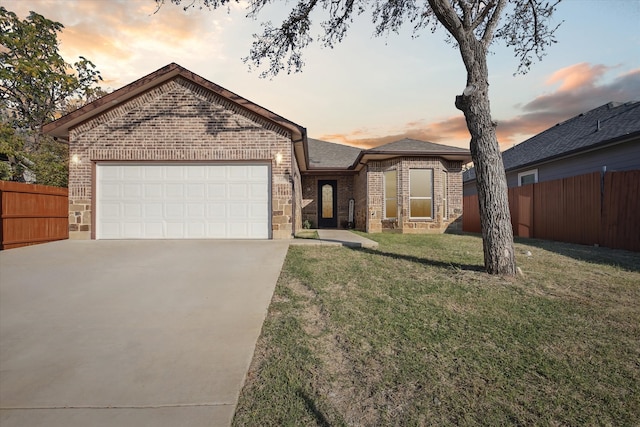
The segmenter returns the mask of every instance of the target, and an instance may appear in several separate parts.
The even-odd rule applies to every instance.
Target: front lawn
[[[379,241],[379,250],[307,246],[291,246],[272,301],[234,419],[234,426],[453,425],[634,425],[640,420],[640,254],[535,240],[521,240],[516,244],[517,260],[525,276],[516,278],[493,277],[482,272],[482,242],[478,236],[377,234],[366,236]]]

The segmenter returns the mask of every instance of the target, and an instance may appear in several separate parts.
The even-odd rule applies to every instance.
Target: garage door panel
[[[248,193],[247,183],[238,183],[236,184],[228,184],[228,197],[227,195],[228,200],[235,200],[239,201],[246,200]]]
[[[167,238],[178,239],[185,238],[184,227],[184,223],[180,222],[167,221],[166,224],[165,233]]]
[[[186,227],[186,237],[194,239],[206,238],[206,222],[189,222]]]
[[[160,166],[147,166],[142,168],[143,172],[143,176],[145,181],[160,181],[164,179],[164,167]]]
[[[155,199],[162,200],[164,193],[163,185],[160,183],[145,183],[143,192],[144,194],[144,198],[148,200],[149,199]]]
[[[207,217],[213,219],[224,219],[227,217],[226,212],[226,203],[208,203],[207,206]]]
[[[116,183],[104,182],[101,189],[102,191],[102,196],[104,200],[110,200],[114,199],[116,200],[120,199],[120,192],[121,186]]]
[[[248,229],[248,224],[245,222],[230,222],[228,225],[228,232],[230,238],[241,238],[247,235]]]
[[[121,207],[121,204],[116,202],[105,202],[101,204],[101,208],[100,210],[102,219],[106,220],[119,218],[121,215],[120,211]]]
[[[226,199],[226,193],[227,195],[226,187],[226,183],[217,183],[213,184],[207,184],[207,199],[212,200],[222,200]]]
[[[268,168],[261,167],[257,166],[258,167],[254,167],[250,168],[250,178],[251,180],[267,182],[269,178],[268,173]]]
[[[123,215],[127,218],[141,218],[143,217],[142,212],[142,208],[141,204],[137,203],[127,203],[123,204]]]
[[[190,203],[189,202],[186,206],[186,216],[188,219],[205,218],[206,216],[206,206],[202,204]]]
[[[184,180],[185,172],[185,166],[173,165],[175,166],[165,166],[165,178],[171,180],[178,180],[182,181]]]
[[[163,221],[157,221],[149,220],[145,218],[144,227],[144,234],[145,238],[164,238],[164,225]]]
[[[231,167],[227,167],[228,173],[228,179],[231,181],[247,181],[250,175],[249,174],[250,167]]]
[[[231,202],[228,206],[228,218],[235,222],[239,220],[246,220],[248,217],[248,207],[246,203],[235,203]]]
[[[184,184],[169,183],[165,185],[165,199],[178,200],[182,200],[184,196]]]
[[[118,238],[121,234],[121,225],[119,221],[117,222],[107,220],[103,220],[101,224],[101,236],[104,238]]]
[[[164,216],[168,219],[179,219],[184,217],[184,205],[181,203],[166,203],[164,211],[165,212]]]
[[[134,183],[130,183],[122,185],[122,193],[121,198],[127,200],[127,199],[140,200],[143,194],[142,189],[142,184]]]
[[[250,184],[249,189],[249,196],[248,196],[250,200],[259,201],[268,201],[268,193],[265,193],[263,184],[252,183],[254,184]]]
[[[253,203],[248,206],[248,214],[250,220],[255,221],[264,222],[264,220],[268,220],[268,213],[263,209],[263,204],[259,203]]]
[[[99,164],[97,168],[97,217],[97,238],[252,238],[269,238],[270,202],[269,165],[155,164]]]
[[[121,179],[120,174],[121,176],[121,170],[118,168],[100,168],[100,178],[101,182],[119,181]]]
[[[143,177],[143,170],[142,166],[133,166],[131,167],[123,168],[120,175],[122,179],[127,180],[133,181],[133,180],[137,181],[141,181]]]
[[[164,217],[163,208],[163,203],[145,203],[143,206],[143,214],[146,219],[151,219],[158,218],[162,219]]]
[[[201,183],[196,184],[186,184],[186,198],[189,200],[205,200],[205,184]]]
[[[207,224],[207,230],[206,234],[207,238],[226,238],[226,222],[216,222],[208,221]]]
[[[185,168],[186,174],[187,179],[191,181],[197,181],[201,182],[205,180],[206,176],[206,167],[204,166],[191,166],[187,168]]]
[[[122,232],[126,235],[131,237],[129,238],[141,238],[144,236],[143,232],[144,226],[144,222],[124,222],[122,225]]]
[[[208,181],[225,182],[227,177],[227,168],[224,166],[213,166],[209,165],[211,166],[206,166],[206,177]]]
[[[254,223],[250,223],[250,229],[249,231],[250,235],[257,236],[260,238],[266,239],[269,237],[268,234],[268,230],[264,227],[264,223],[262,222],[252,222]]]

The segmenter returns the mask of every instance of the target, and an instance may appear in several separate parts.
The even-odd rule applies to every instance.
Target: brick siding
[[[337,180],[337,220],[338,228],[346,228],[348,222],[349,200],[354,197],[354,179],[353,175],[304,175],[302,178],[302,198],[303,202],[302,215],[302,220],[310,221],[313,228],[318,228],[318,180]],[[357,210],[357,200],[355,206]]]
[[[292,155],[291,136],[285,129],[185,79],[179,77],[154,88],[70,130],[70,158],[76,155],[80,162],[70,164],[69,191],[69,224],[70,236],[76,238],[89,238],[96,233],[91,224],[95,221],[94,202],[95,163],[101,161],[244,161],[271,162],[272,180],[272,235],[274,239],[290,238],[294,230],[293,217],[294,195],[292,182],[300,179]],[[282,162],[278,165],[275,161],[276,152],[282,154]]]
[[[450,231],[461,231],[462,199],[462,162],[450,162],[440,158],[404,157],[389,160],[368,162],[366,169],[368,193],[368,223],[367,232],[394,231],[404,233],[424,233]],[[410,219],[409,172],[413,168],[428,169],[433,170],[433,219]],[[394,220],[385,220],[384,215],[384,172],[389,170],[397,170],[398,176],[398,217]],[[448,204],[446,220],[443,215],[443,181],[445,172],[448,178],[447,200]]]
[[[372,233],[387,231],[406,233],[437,233],[447,231],[461,231],[462,201],[462,163],[455,161],[451,162],[440,158],[404,157],[380,161],[371,161],[356,175],[314,175],[310,173],[302,176],[302,220],[308,220],[316,228],[318,223],[318,180],[336,180],[338,185],[338,228],[345,228],[348,217],[348,200],[354,197],[355,205],[354,215],[356,229]],[[433,219],[411,219],[409,213],[409,171],[414,168],[433,170]],[[384,172],[390,170],[398,170],[398,219],[384,219]],[[443,189],[444,173],[448,178],[447,199],[447,214],[444,216]]]
[[[361,170],[358,174],[354,176],[354,187],[355,209],[355,226],[358,231],[368,231],[368,223],[369,217],[368,213],[367,180],[367,171],[365,166],[365,169]]]

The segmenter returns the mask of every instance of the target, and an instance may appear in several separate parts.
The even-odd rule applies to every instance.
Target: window
[[[431,219],[433,216],[433,169],[410,169],[409,173],[410,187],[410,218]]]
[[[392,219],[393,218],[397,218],[397,172],[398,171],[394,170],[384,172],[384,218]]]
[[[518,186],[520,186],[537,183],[538,181],[538,171],[539,170],[536,169],[527,171],[519,173],[518,174]]]
[[[333,209],[334,204],[333,201],[333,186],[329,184],[322,185],[322,206],[321,213],[322,211],[321,218],[333,218],[334,214]]]
[[[447,201],[448,183],[448,176],[447,172],[443,172],[442,177],[443,177],[442,182],[442,211],[443,209],[442,216],[442,217],[445,221],[448,217],[448,205]]]

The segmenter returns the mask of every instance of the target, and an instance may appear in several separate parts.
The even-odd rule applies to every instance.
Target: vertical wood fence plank
[[[7,249],[58,240],[68,239],[68,190],[64,188],[30,184],[0,181],[0,249]]]
[[[602,176],[599,172],[539,183],[509,189],[509,203],[512,220],[512,225],[515,236],[536,238],[588,245],[598,244],[606,247],[640,251],[640,180],[640,171],[608,172],[604,175],[604,186],[601,185]],[[477,195],[463,197],[463,231],[472,232],[480,232],[480,222]]]
[[[640,171],[630,171],[626,172],[609,172],[605,173],[602,213],[602,246],[636,251],[640,251],[640,222],[639,218],[640,212]]]
[[[463,196],[463,231],[467,232],[480,233],[481,231],[480,224],[480,220],[478,199],[478,195],[472,195],[468,196]]]

